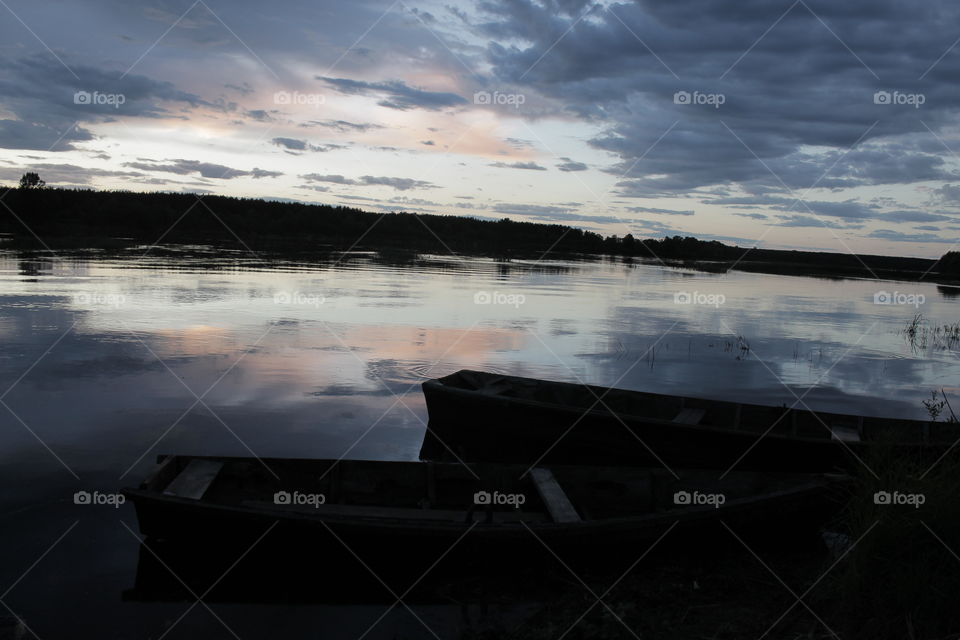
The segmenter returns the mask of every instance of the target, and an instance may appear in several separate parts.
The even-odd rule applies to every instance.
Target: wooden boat
[[[960,427],[955,424],[849,415],[631,391],[463,370],[422,384],[429,414],[429,427],[420,458],[558,464],[666,465],[670,467],[786,471],[820,471],[855,467],[883,432],[892,432],[897,449],[935,461],[960,435]]]
[[[823,474],[763,474],[737,471],[719,479],[713,471],[681,471],[677,477],[663,469],[598,467],[527,467],[523,465],[285,459],[166,456],[140,486],[122,491],[135,505],[141,534],[159,541],[211,541],[218,546],[232,540],[254,541],[263,534],[326,559],[355,554],[366,561],[378,553],[390,562],[426,555],[435,559],[445,550],[457,547],[457,557],[525,560],[533,555],[549,558],[544,545],[568,559],[581,552],[591,557],[626,546],[635,558],[638,542],[655,539],[675,525],[679,535],[697,535],[699,540],[708,540],[707,530],[718,529],[727,541],[731,539],[718,522],[740,530],[815,528],[831,508],[828,497],[835,479]]]

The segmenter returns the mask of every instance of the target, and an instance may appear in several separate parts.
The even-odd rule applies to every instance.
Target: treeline
[[[128,238],[148,242],[194,243],[201,242],[238,244],[237,238],[252,246],[283,244],[317,245],[341,248],[397,249],[444,253],[451,250],[461,253],[533,252],[542,251],[600,253],[617,248],[615,243],[595,233],[563,226],[509,221],[486,221],[466,217],[404,213],[373,213],[350,207],[307,204],[256,199],[171,193],[56,189],[13,189],[2,199],[11,209],[0,217],[0,230],[28,243],[34,234],[44,240],[70,237],[91,238]]]
[[[12,235],[17,246],[39,244],[36,236],[51,246],[73,242],[94,246],[117,241],[227,244],[266,248],[295,247],[299,249],[344,248],[495,255],[606,254],[686,263],[705,268],[711,262],[720,270],[736,262],[738,269],[784,273],[801,272],[869,276],[869,270],[881,275],[917,276],[935,266],[933,259],[745,248],[680,236],[641,240],[631,236],[607,236],[563,225],[410,213],[373,213],[358,208],[206,195],[199,198],[193,194],[39,188],[13,188],[2,197],[0,232]],[[960,253],[951,251],[928,277],[960,277]]]

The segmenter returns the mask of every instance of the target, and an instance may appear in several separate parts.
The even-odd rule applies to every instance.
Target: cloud
[[[520,216],[533,220],[552,223],[571,223],[592,224],[601,224],[622,223],[623,220],[615,216],[592,216],[579,213],[569,207],[554,205],[522,204],[516,203],[498,203],[491,209],[495,212]]]
[[[639,213],[646,213],[668,215],[693,216],[696,213],[692,210],[677,210],[657,208],[641,207],[627,207],[628,211]]]
[[[500,168],[505,168],[529,170],[547,171],[546,168],[532,161],[524,162],[516,161],[518,162],[509,163],[499,162],[491,163],[489,166]]]
[[[786,227],[821,227],[837,229],[851,226],[858,228],[863,225],[847,225],[834,221],[809,215],[796,214],[787,216],[778,216],[777,226]]]
[[[548,205],[501,203],[494,206],[492,210],[499,213],[503,213],[521,215],[536,215],[543,216],[547,215],[556,216],[566,214],[572,210],[567,207],[563,207]]]
[[[356,180],[337,174],[325,175],[313,173],[300,175],[300,178],[309,182],[327,182],[344,185],[375,186],[387,186],[402,191],[413,189],[422,189],[437,188],[434,184],[424,181],[405,178],[365,175]]]
[[[278,177],[284,175],[282,172],[271,171],[262,169],[256,167],[248,174],[254,179],[267,178]]]
[[[933,65],[956,38],[951,27],[960,16],[960,7],[937,4],[918,10],[893,0],[841,5],[819,0],[782,7],[767,3],[700,0],[689,2],[616,2],[567,13],[558,2],[489,0],[478,7],[486,14],[477,27],[488,37],[487,58],[499,83],[513,83],[552,102],[556,110],[600,128],[589,144],[618,158],[607,170],[620,177],[620,196],[680,196],[717,187],[763,188],[784,194],[816,185],[825,189],[959,179],[928,127],[950,141],[943,127],[956,119],[960,96],[955,60],[948,57]],[[924,93],[923,108],[874,102],[875,92],[896,90],[903,94]],[[705,98],[723,95],[718,109]],[[674,100],[679,91],[691,97]]]
[[[956,242],[956,238],[947,237],[934,233],[906,233],[888,229],[877,229],[868,234],[868,237],[897,242],[928,243],[933,243],[952,244]]]
[[[300,178],[309,182],[327,182],[345,185],[356,184],[356,182],[343,176],[338,174],[324,175],[313,173],[305,174],[299,176]]]
[[[180,109],[212,104],[195,95],[178,89],[171,83],[132,73],[124,76],[117,72],[83,64],[72,64],[70,71],[49,53],[16,58],[0,57],[0,94],[4,110],[16,117],[0,120],[0,148],[60,151],[76,149],[74,143],[93,139],[93,134],[82,124],[109,122],[119,118],[184,118],[182,111],[172,111],[166,106],[178,103]]]
[[[903,222],[936,222],[957,220],[957,218],[942,214],[928,212],[915,210],[905,210],[903,211],[895,211],[882,214],[880,218],[886,221],[902,223]]]
[[[345,146],[336,144],[314,145],[305,140],[285,137],[276,137],[271,140],[271,144],[281,147],[295,155],[300,155],[296,152],[327,152],[346,148]]]
[[[402,178],[378,176],[361,176],[360,180],[360,184],[367,185],[377,185],[388,186],[401,191],[412,189],[423,189],[436,188],[436,186],[428,182],[406,178]]]
[[[587,165],[581,162],[574,161],[566,157],[560,158],[563,162],[555,166],[561,171],[568,172],[575,172],[584,171],[588,169]]]
[[[143,173],[135,171],[124,171],[85,167],[73,164],[63,163],[38,163],[20,168],[14,168],[0,170],[0,179],[7,180],[18,180],[24,172],[31,171],[39,173],[49,186],[55,186],[59,183],[78,184],[88,184],[96,178],[119,178],[138,179],[144,177]]]
[[[399,80],[376,82],[370,82],[355,80],[347,78],[316,77],[323,81],[341,93],[351,95],[381,95],[386,96],[378,102],[378,105],[399,110],[407,110],[415,108],[435,110],[466,104],[466,99],[454,93],[446,92],[434,92],[412,87]]]
[[[175,159],[162,162],[149,161],[127,162],[124,166],[148,171],[163,172],[184,175],[199,173],[203,178],[222,179],[227,180],[239,177],[250,176],[254,178],[273,177],[284,175],[279,172],[274,172],[255,168],[251,171],[241,170],[218,164],[184,159]]]
[[[237,92],[244,96],[247,96],[254,93],[254,89],[247,83],[243,81],[242,85],[227,83],[223,85],[225,88],[230,89]]]
[[[355,132],[364,133],[373,129],[384,129],[385,127],[381,125],[372,123],[355,123],[343,120],[327,120],[325,121],[310,121],[300,124],[301,127],[322,127],[331,129],[343,133],[348,133]]]

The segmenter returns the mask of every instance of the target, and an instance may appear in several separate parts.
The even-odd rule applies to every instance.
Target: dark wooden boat
[[[823,474],[765,474],[736,471],[719,480],[716,472],[683,470],[677,477],[663,469],[599,467],[538,467],[530,469],[523,465],[288,459],[273,459],[167,456],[140,486],[123,492],[134,503],[142,535],[161,541],[207,541],[219,546],[233,540],[253,541],[263,534],[326,560],[355,554],[366,561],[373,554],[387,554],[388,561],[424,556],[435,558],[454,546],[463,558],[510,558],[549,557],[544,545],[568,559],[578,553],[590,556],[627,547],[636,558],[640,542],[653,540],[672,528],[705,542],[714,528],[731,540],[719,523],[744,531],[816,528],[832,507],[828,498],[835,479]]]
[[[888,431],[898,450],[935,461],[960,435],[960,428],[955,424],[849,415],[631,391],[463,370],[422,384],[429,413],[429,427],[420,458],[558,464],[666,465],[670,467],[786,471],[821,471],[856,468],[871,444]]]

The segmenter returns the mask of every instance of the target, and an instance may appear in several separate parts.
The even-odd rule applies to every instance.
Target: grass
[[[930,345],[933,349],[946,350],[954,350],[960,347],[960,322],[932,325],[921,313],[917,313],[909,323],[900,331],[913,350],[924,350]]]
[[[566,640],[607,639],[642,640],[705,638],[724,640],[763,637],[767,640],[793,640],[831,637],[829,631],[801,606],[790,607],[796,600],[779,581],[778,577],[799,594],[817,578],[826,560],[821,549],[790,549],[784,552],[760,551],[763,561],[777,573],[776,577],[731,537],[728,552],[708,555],[692,549],[661,550],[656,558],[648,557],[618,583],[619,573],[583,577],[591,592],[568,573],[570,585],[565,593],[546,602],[527,619],[515,625],[495,625],[482,629],[470,629],[463,637],[469,640]]]
[[[833,574],[827,591],[836,604],[834,617],[842,623],[842,637],[849,640],[935,639],[960,637],[960,609],[955,604],[960,588],[960,500],[960,459],[956,451],[931,466],[903,454],[884,439],[867,455],[864,468],[857,474],[847,508],[839,525],[854,543]],[[897,492],[901,495],[922,496],[921,505],[878,503],[875,497],[880,492]]]

